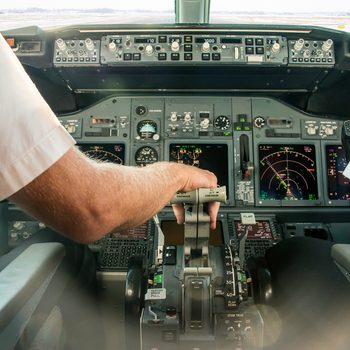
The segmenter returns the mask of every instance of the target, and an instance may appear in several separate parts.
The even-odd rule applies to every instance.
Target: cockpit
[[[157,162],[173,162],[208,170],[216,175],[219,187],[176,194],[164,208],[139,226],[109,233],[89,244],[78,244],[58,234],[47,225],[7,200],[0,202],[0,349],[126,349],[130,350],[227,349],[233,350],[326,349],[349,350],[350,289],[350,179],[344,175],[350,156],[350,7],[338,0],[322,8],[291,13],[288,9],[264,11],[249,2],[238,12],[230,5],[214,0],[176,0],[170,4],[159,2],[156,8],[128,11],[128,4],[113,4],[113,18],[108,8],[47,10],[38,8],[20,10],[10,4],[0,12],[0,32],[61,124],[76,142],[75,148],[94,161],[112,163],[121,166],[145,167]],[[221,202],[215,230],[209,225],[208,202]],[[171,204],[184,206],[184,224],[177,224]],[[242,18],[254,21],[242,23]],[[110,180],[103,178],[106,187]]]

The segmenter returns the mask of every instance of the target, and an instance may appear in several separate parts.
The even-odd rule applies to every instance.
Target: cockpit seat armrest
[[[331,255],[337,265],[341,271],[349,281],[350,283],[350,244],[334,244],[332,247],[331,251]]]
[[[30,245],[4,268],[0,272],[0,337],[5,330],[5,334],[9,326],[28,305],[35,307],[44,293],[48,285],[62,261],[65,255],[65,249],[64,244],[53,242],[47,243],[38,243]],[[38,301],[33,302],[34,296]]]

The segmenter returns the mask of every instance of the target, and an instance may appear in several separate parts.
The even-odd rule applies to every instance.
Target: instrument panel
[[[243,207],[289,207],[350,206],[349,196],[350,182],[341,174],[346,165],[345,156],[340,140],[340,133],[342,121],[309,115],[275,99],[258,97],[208,97],[170,96],[158,98],[151,96],[138,97],[115,96],[102,100],[88,108],[77,113],[59,116],[60,121],[76,140],[79,148],[90,157],[119,164],[145,166],[163,160],[176,162],[198,167],[212,171],[217,175],[219,184],[227,186],[228,192],[228,206]]]
[[[53,64],[58,67],[93,66],[99,65],[114,66],[125,66],[139,64],[175,65],[180,64],[240,64],[279,66],[291,65],[322,66],[331,66],[335,64],[334,45],[333,40],[329,38],[319,39],[310,39],[306,37],[290,40],[286,36],[271,34],[259,35],[255,33],[241,35],[229,30],[207,30],[185,33],[174,28],[169,34],[169,30],[146,31],[120,31],[112,34],[101,35],[97,40],[87,36],[80,39],[66,38],[56,38],[54,46]]]

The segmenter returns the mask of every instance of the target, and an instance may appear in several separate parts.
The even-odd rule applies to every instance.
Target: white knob
[[[202,51],[205,52],[209,52],[210,50],[210,44],[208,42],[204,42],[202,45]]]
[[[56,42],[59,49],[63,51],[64,50],[66,49],[66,44],[64,40],[60,38],[56,40]]]
[[[304,44],[304,39],[300,38],[301,39],[298,39],[294,45],[294,49],[297,51],[299,51],[303,48]]]
[[[276,42],[272,45],[271,50],[272,52],[276,54],[279,52],[281,47],[279,43],[277,42]]]
[[[201,128],[206,129],[208,128],[210,123],[208,118],[206,118],[202,120],[200,124]]]
[[[186,114],[185,112],[184,121],[187,122],[191,121],[191,113],[187,112]]]
[[[68,133],[70,134],[74,134],[76,131],[76,126],[74,125],[68,125],[67,128]]]
[[[153,138],[154,141],[158,141],[160,139],[160,135],[156,133],[157,134],[154,134],[152,138]]]
[[[311,127],[310,125],[307,129],[307,134],[310,135],[316,135],[316,128],[313,124]]]
[[[145,48],[145,53],[148,55],[152,55],[154,51],[153,47],[151,46],[153,45],[147,45]]]
[[[17,222],[19,221],[15,222],[13,225],[13,229],[14,228],[16,229],[19,230],[23,229],[25,225],[21,222]]]
[[[322,50],[327,51],[332,47],[333,43],[332,39],[328,39],[328,40],[324,42],[322,46]]]
[[[175,41],[171,43],[171,50],[175,52],[179,51],[180,47],[179,43],[176,41]]]
[[[334,131],[332,127],[331,126],[327,126],[325,129],[325,134],[328,136],[330,136],[334,134]]]
[[[177,113],[176,112],[172,112],[170,118],[170,119],[172,122],[176,122],[177,120]]]
[[[111,41],[113,42],[110,42],[108,48],[109,46],[109,51],[114,52],[117,50],[117,46],[116,46],[115,42]]]
[[[90,51],[92,51],[94,48],[94,42],[89,38],[88,37],[85,41],[86,48]]]

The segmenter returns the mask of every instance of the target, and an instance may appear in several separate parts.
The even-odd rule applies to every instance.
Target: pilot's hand
[[[212,202],[208,203],[208,211],[210,218],[210,228],[215,231],[216,225],[217,215],[219,210],[220,204],[219,202]],[[182,204],[173,204],[172,207],[177,220],[178,225],[179,224],[183,224],[185,219],[185,217],[184,208]]]
[[[192,166],[178,164],[174,163],[174,165],[178,166],[177,175],[183,176],[183,184],[179,190],[179,192],[189,192],[194,190],[198,188],[217,188],[217,179],[215,175],[211,172],[207,170],[203,170]],[[212,202],[208,204],[208,211],[210,218],[210,225],[211,229],[215,229],[217,216],[219,210],[220,204],[219,202]],[[173,204],[173,208],[178,224],[184,223],[185,216],[184,209],[182,204]]]

